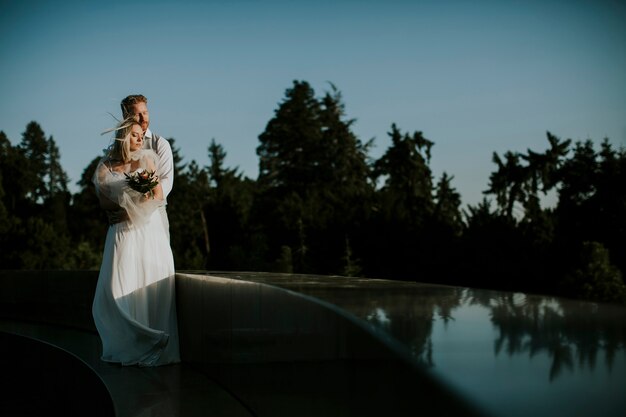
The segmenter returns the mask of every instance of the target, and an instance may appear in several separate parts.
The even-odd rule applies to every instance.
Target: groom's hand
[[[129,219],[127,212],[123,209],[119,209],[121,210],[107,210],[106,212],[109,224],[110,225],[111,225],[125,221]]]

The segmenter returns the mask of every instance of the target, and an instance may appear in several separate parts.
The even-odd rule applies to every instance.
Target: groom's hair
[[[133,105],[137,104],[142,102],[147,104],[148,100],[145,96],[138,94],[134,95],[130,95],[125,98],[121,101],[121,106],[122,114],[123,118],[127,118],[130,114],[131,109]]]

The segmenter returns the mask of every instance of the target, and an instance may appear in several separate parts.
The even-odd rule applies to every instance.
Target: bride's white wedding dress
[[[113,170],[105,157],[99,164],[94,177],[97,193],[126,210],[130,219],[110,226],[107,233],[102,261],[92,309],[94,319],[103,347],[102,360],[127,365],[156,366],[180,361],[176,315],[174,277],[174,263],[167,233],[158,208],[164,202],[147,198],[128,187],[124,173]],[[150,150],[140,150],[133,157],[143,169],[159,165],[156,154]]]

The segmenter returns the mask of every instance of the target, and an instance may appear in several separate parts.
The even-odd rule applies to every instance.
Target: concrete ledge
[[[265,284],[204,275],[177,274],[177,290],[181,348],[185,361],[196,363],[255,363],[357,359],[378,359],[390,356],[390,352],[355,320],[334,306],[316,299]]]
[[[437,382],[423,370],[409,362],[388,343],[360,320],[333,305],[312,297],[263,283],[205,275],[178,273],[177,288],[180,342],[183,360],[220,382],[258,416],[295,415],[300,416],[415,416],[463,416],[478,415],[473,409]]]

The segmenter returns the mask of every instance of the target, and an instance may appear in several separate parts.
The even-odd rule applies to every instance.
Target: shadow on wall
[[[328,303],[294,292],[261,283],[208,276],[177,274],[177,290],[181,353],[183,360],[217,380],[259,416],[291,415],[306,416],[413,416],[417,414],[424,416],[473,416],[479,414],[459,397],[441,385],[423,370],[407,361],[394,348],[392,344],[373,334],[366,324]]]

